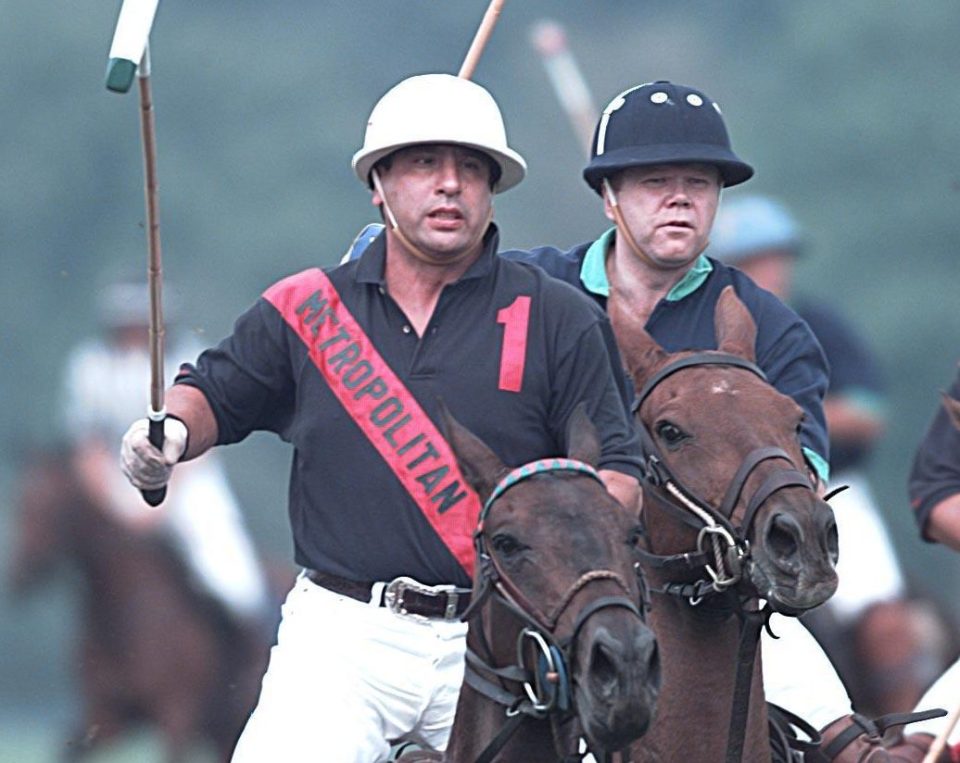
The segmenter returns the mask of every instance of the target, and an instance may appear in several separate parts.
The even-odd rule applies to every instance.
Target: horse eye
[[[656,431],[659,437],[666,443],[668,447],[677,447],[687,436],[679,427],[668,421],[664,421],[657,424]]]
[[[638,525],[630,530],[627,541],[628,545],[632,547],[635,547],[639,545],[643,539],[645,534],[642,526]]]
[[[492,538],[491,543],[495,551],[505,556],[509,556],[514,555],[527,548],[515,538],[509,534],[501,533],[496,535]]]

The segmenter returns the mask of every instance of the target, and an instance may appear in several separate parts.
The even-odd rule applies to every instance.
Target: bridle
[[[668,583],[662,592],[685,598],[695,607],[707,596],[721,594],[742,580],[751,560],[748,536],[759,509],[770,496],[783,488],[797,486],[812,489],[810,479],[794,464],[790,455],[781,448],[772,446],[758,448],[748,453],[731,480],[719,506],[713,506],[682,484],[667,464],[650,431],[637,414],[654,389],[666,378],[686,368],[713,365],[731,366],[747,370],[766,382],[766,376],[755,364],[735,355],[719,352],[702,352],[687,356],[665,366],[647,382],[637,396],[632,408],[638,427],[643,459],[644,477],[648,491],[671,516],[698,530],[696,549],[687,553],[662,556],[638,549],[644,563],[655,568],[688,572],[701,567],[708,577],[694,582]],[[772,471],[749,498],[743,518],[736,526],[730,518],[749,478],[759,465],[769,460],[785,460],[790,466]]]
[[[719,506],[712,505],[684,486],[668,466],[650,431],[638,414],[644,402],[664,379],[686,368],[714,365],[730,366],[747,370],[764,381],[767,377],[757,365],[738,356],[722,352],[698,352],[669,363],[647,381],[638,394],[632,408],[638,427],[644,464],[645,496],[651,496],[667,514],[698,531],[695,549],[687,553],[659,555],[638,547],[637,551],[645,567],[659,570],[668,580],[650,591],[680,598],[697,608],[705,599],[719,599],[719,610],[736,612],[741,625],[736,676],[727,743],[727,762],[739,761],[742,756],[753,669],[761,630],[767,623],[772,612],[768,603],[761,609],[748,609],[748,603],[756,593],[739,593],[735,588],[744,578],[753,562],[748,536],[759,510],[766,500],[781,489],[795,486],[814,489],[808,477],[782,448],[771,446],[757,448],[747,454],[728,485]],[[746,509],[740,522],[735,524],[731,517],[749,478],[760,465],[771,460],[787,461],[788,467],[772,470],[746,501]],[[707,575],[690,582],[690,576],[700,570]],[[802,743],[803,749],[820,739]],[[669,581],[674,574],[680,579]]]
[[[567,458],[551,458],[532,462],[511,471],[498,482],[484,504],[473,537],[479,573],[479,588],[461,619],[467,621],[475,616],[482,617],[481,605],[491,594],[524,625],[517,639],[516,663],[504,666],[494,665],[492,650],[485,638],[482,627],[478,629],[485,655],[480,655],[467,646],[464,682],[482,695],[505,707],[506,723],[477,759],[477,763],[488,763],[500,752],[525,719],[550,719],[555,748],[562,761],[580,761],[583,757],[580,753],[564,754],[559,733],[560,722],[569,718],[573,711],[570,664],[577,637],[589,618],[601,610],[614,607],[625,608],[643,620],[645,614],[636,601],[629,585],[620,574],[612,570],[592,570],[582,575],[573,583],[550,611],[545,612],[528,598],[505,570],[497,556],[488,549],[484,526],[487,517],[496,501],[514,485],[536,475],[558,472],[583,474],[604,484],[596,470],[584,462]],[[588,603],[577,613],[569,633],[561,636],[556,632],[559,621],[579,593],[590,585],[604,581],[611,581],[624,593],[599,597]],[[533,666],[527,658],[532,647],[534,657]],[[506,684],[518,685],[521,690],[511,691]],[[601,752],[597,760],[606,760]]]

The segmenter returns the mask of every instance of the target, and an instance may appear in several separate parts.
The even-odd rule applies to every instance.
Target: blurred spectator
[[[71,450],[71,458],[85,488],[98,506],[140,531],[168,533],[200,590],[215,597],[238,623],[269,623],[266,581],[244,525],[239,507],[227,481],[221,462],[212,454],[183,466],[172,481],[165,502],[152,509],[122,475],[115,452],[130,420],[144,416],[149,404],[150,368],[148,325],[149,308],[146,282],[117,282],[102,290],[97,296],[102,335],[82,341],[69,355],[64,378],[62,415]],[[174,332],[165,347],[165,379],[172,379],[179,362],[195,358],[200,349]],[[167,298],[167,319],[174,317],[175,311]]]
[[[916,451],[908,487],[910,502],[924,540],[941,543],[955,550],[960,550],[960,401],[960,371],[948,395],[944,397],[944,403],[937,411]]]
[[[948,394],[938,409],[916,451],[908,485],[909,498],[923,538],[929,541],[941,543],[955,550],[960,550],[960,370]],[[942,707],[953,711],[960,702],[960,659],[931,686],[918,703],[918,707]],[[911,730],[924,731],[937,735],[943,731],[952,718],[934,720],[912,725]],[[954,760],[960,760],[960,727],[955,725],[948,738]]]
[[[840,538],[839,589],[822,610],[810,614],[808,624],[837,663],[858,708],[879,713],[910,710],[923,688],[939,668],[945,646],[940,619],[927,604],[907,603],[905,580],[885,523],[871,493],[865,470],[870,455],[885,427],[884,386],[876,355],[852,324],[830,304],[793,292],[794,266],[806,249],[798,223],[783,205],[771,198],[755,195],[743,195],[723,200],[707,254],[738,268],[793,307],[818,337],[831,367],[830,388],[824,403],[830,441],[831,487],[850,486],[832,498]]]

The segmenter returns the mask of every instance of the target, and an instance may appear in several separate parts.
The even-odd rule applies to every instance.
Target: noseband
[[[695,606],[707,595],[723,592],[740,581],[750,561],[750,545],[747,537],[759,509],[771,495],[785,487],[798,486],[813,489],[808,477],[794,465],[790,455],[779,447],[759,447],[747,455],[730,482],[719,508],[710,504],[685,487],[669,468],[650,431],[637,415],[644,402],[664,379],[685,368],[709,365],[733,366],[747,370],[766,382],[766,375],[753,363],[729,353],[703,352],[693,354],[669,364],[647,381],[634,402],[632,412],[637,420],[644,465],[644,479],[662,507],[675,518],[699,531],[696,551],[662,557],[638,548],[645,563],[653,567],[689,571],[696,568],[703,568],[710,578],[690,583],[667,583],[665,592],[686,598]],[[774,470],[749,498],[743,520],[735,526],[730,518],[748,479],[760,464],[771,459],[786,460],[791,468]]]
[[[552,458],[532,462],[511,471],[499,481],[484,504],[473,536],[479,572],[479,590],[461,619],[467,621],[480,613],[481,603],[492,594],[514,615],[525,624],[518,637],[516,665],[494,666],[492,650],[480,628],[486,658],[482,657],[468,647],[466,653],[465,681],[476,691],[506,708],[507,723],[479,757],[477,763],[486,763],[497,755],[525,717],[551,719],[555,745],[561,760],[579,761],[583,756],[563,754],[558,741],[558,718],[572,712],[570,657],[579,633],[590,617],[600,610],[615,607],[627,609],[643,620],[643,613],[631,596],[631,590],[627,582],[614,570],[592,570],[580,576],[566,591],[550,612],[544,612],[528,598],[505,571],[496,555],[488,550],[484,530],[485,521],[494,503],[514,485],[536,475],[554,472],[582,473],[604,485],[596,470],[584,462],[566,458]],[[578,612],[569,635],[559,638],[556,633],[558,623],[578,593],[591,584],[599,581],[612,581],[624,592],[620,595],[597,597]],[[527,667],[527,644],[532,645],[536,655],[534,667]],[[505,682],[520,684],[523,693],[513,693],[504,686]]]

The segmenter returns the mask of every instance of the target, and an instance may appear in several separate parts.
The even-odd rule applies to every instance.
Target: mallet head
[[[132,84],[135,73],[144,56],[159,0],[123,0],[110,50],[106,78],[106,87],[113,92],[126,93]]]

